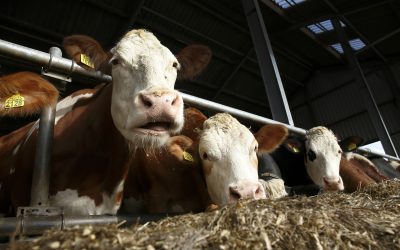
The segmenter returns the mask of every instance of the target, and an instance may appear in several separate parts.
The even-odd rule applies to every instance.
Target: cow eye
[[[338,153],[341,154],[342,154],[342,150],[339,150]]]
[[[119,60],[115,58],[113,59],[112,59],[110,63],[113,65],[118,65],[119,64]]]
[[[254,148],[254,151],[257,152],[258,151],[258,147],[257,144]]]
[[[177,68],[178,67],[178,63],[177,62],[173,62],[172,66],[173,68]]]
[[[203,160],[207,160],[208,158],[208,157],[207,153],[204,152],[202,156]]]
[[[314,151],[310,149],[307,153],[308,158],[311,162],[312,161],[316,159],[316,155]]]

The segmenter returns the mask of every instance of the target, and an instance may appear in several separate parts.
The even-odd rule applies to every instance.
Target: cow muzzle
[[[174,91],[166,90],[159,90],[146,93],[140,93],[138,97],[138,107],[146,117],[146,123],[138,127],[143,132],[153,134],[164,133],[168,132],[172,130],[178,130],[182,127],[183,123],[179,116],[183,116],[183,101],[181,96],[178,92]]]
[[[334,191],[343,190],[344,188],[343,182],[341,178],[342,177],[325,177],[327,176],[323,177],[323,187],[324,191]]]
[[[238,184],[233,184],[229,186],[229,202],[234,202],[239,200],[240,199],[253,199],[251,200],[265,199],[266,197],[265,190],[261,183],[257,182],[259,181],[254,182],[246,181],[247,182],[236,183]]]

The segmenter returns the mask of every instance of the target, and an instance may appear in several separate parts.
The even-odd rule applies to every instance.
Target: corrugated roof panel
[[[362,113],[362,114],[349,118],[334,125],[329,127],[339,136],[339,139],[342,139],[348,136],[356,135],[362,137],[366,142],[371,141],[376,141],[377,136],[372,123],[367,113]]]

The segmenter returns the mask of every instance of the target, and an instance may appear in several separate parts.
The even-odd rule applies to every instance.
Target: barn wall
[[[351,135],[357,135],[363,137],[367,143],[379,140],[377,136],[369,116],[367,112],[351,71],[344,68],[336,68],[317,71],[314,75],[306,84],[306,88],[293,97],[290,102],[290,106],[293,114],[295,125],[307,129],[314,126],[323,125],[333,129],[338,136],[342,138]],[[395,146],[400,153],[400,110],[399,106],[400,102],[400,64],[390,66],[394,75],[390,76],[382,67],[377,68],[373,65],[364,66],[363,68],[375,98],[389,131],[392,135]]]

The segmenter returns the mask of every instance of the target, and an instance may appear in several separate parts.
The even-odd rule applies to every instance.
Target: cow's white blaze
[[[258,144],[253,135],[248,129],[231,116],[227,114],[217,114],[204,122],[202,131],[200,135],[199,146],[199,153],[203,163],[208,192],[213,202],[219,205],[223,205],[232,201],[229,191],[231,187],[249,183],[257,185],[261,198],[265,198],[265,189],[259,184],[257,168],[258,162],[256,153]]]
[[[306,133],[305,150],[305,165],[308,173],[313,182],[326,190],[343,190],[343,183],[339,174],[340,158],[341,160],[342,151],[335,136],[332,131],[324,127],[316,127],[311,129]]]
[[[165,47],[161,44],[153,34],[144,30],[134,30],[127,33],[117,45],[112,49],[113,57],[111,60],[112,65],[113,87],[111,110],[114,123],[121,134],[137,147],[158,146],[165,144],[170,134],[178,133],[181,129],[183,125],[183,102],[179,93],[173,89],[177,75],[177,70],[180,66],[175,56]]]

